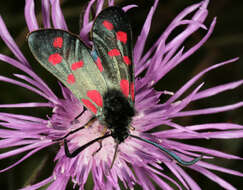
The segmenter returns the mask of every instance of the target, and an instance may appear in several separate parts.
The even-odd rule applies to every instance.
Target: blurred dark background
[[[217,23],[213,34],[203,47],[192,56],[174,70],[156,85],[156,89],[175,91],[194,75],[209,66],[234,57],[241,57],[238,61],[213,71],[204,76],[199,82],[205,81],[204,89],[228,82],[242,79],[243,73],[243,2],[240,0],[211,0],[209,7],[209,15],[206,22],[206,26],[209,26],[213,18],[217,15]],[[35,183],[45,178],[50,175],[54,166],[53,159],[56,151],[58,147],[51,147],[38,153],[16,167],[4,173],[0,173],[0,185],[1,189],[13,190],[20,188],[29,183]],[[35,70],[42,78],[56,93],[60,95],[60,91],[55,78],[36,63],[29,51],[25,38],[27,31],[24,16],[24,0],[14,1],[15,0],[8,1],[0,0],[0,13],[14,39]],[[200,1],[190,0],[160,0],[156,13],[153,20],[149,38],[147,42],[147,48],[149,48],[176,15],[186,7]],[[12,85],[0,82],[0,104],[45,101],[44,99],[33,93],[22,88]],[[230,122],[243,124],[243,108],[237,110],[206,116],[188,117],[175,120],[183,125],[190,125],[198,123],[215,122]],[[196,109],[230,104],[243,100],[243,86],[234,90],[222,93],[216,96],[199,101],[189,105],[188,109]],[[62,0],[62,8],[70,30],[76,34],[79,30],[79,18],[85,7],[88,1],[86,0]],[[230,140],[190,141],[189,143],[199,145],[237,155],[243,157],[243,140],[234,139]],[[138,35],[148,12],[153,4],[153,0],[129,1],[128,3],[136,3],[139,7],[133,9],[128,13],[131,19],[135,40]],[[45,118],[52,111],[45,108],[39,108],[37,109],[1,109],[0,111],[22,114],[26,114],[33,115]],[[198,183],[202,189],[223,189],[200,174],[185,169]],[[243,172],[243,165],[242,161],[220,159],[216,159],[209,162],[228,168]],[[243,183],[243,178],[235,176],[215,172],[216,174],[225,179],[232,184],[238,189],[242,189]],[[0,61],[0,75],[12,77],[12,73],[20,73],[22,72]],[[187,49],[200,40],[205,34],[205,30],[200,30],[191,36],[184,44]],[[23,155],[19,155],[11,158],[0,161],[0,170],[14,162]],[[13,56],[4,43],[0,39],[0,53]],[[40,0],[36,1],[36,14],[40,16]],[[122,0],[117,0],[116,5],[125,5],[128,1]],[[90,180],[87,185],[87,190],[91,188],[92,183]],[[169,170],[165,170],[169,176],[172,176]]]

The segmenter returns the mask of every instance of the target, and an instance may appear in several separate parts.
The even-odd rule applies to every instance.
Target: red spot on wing
[[[113,49],[109,51],[108,54],[108,55],[112,57],[113,56],[119,56],[120,55],[120,51],[117,49]]]
[[[129,84],[128,80],[124,79],[123,78],[120,82],[120,88],[122,92],[125,96],[126,97],[128,97],[129,93]]]
[[[101,108],[103,106],[103,102],[101,94],[96,90],[89,90],[88,92],[87,90],[87,95],[92,101],[96,103],[96,105],[100,106]]]
[[[108,30],[112,30],[114,27],[112,23],[107,20],[104,20],[103,22],[103,26]]]
[[[56,37],[55,39],[54,37],[53,43],[53,47],[57,48],[61,48],[63,44],[63,38],[61,37]]]
[[[127,56],[123,56],[123,62],[124,60],[125,64],[130,65],[131,63],[131,61],[129,57]]]
[[[80,61],[76,62],[71,65],[71,69],[74,70],[76,70],[82,67],[84,63],[82,62],[84,61]]]
[[[101,60],[98,56],[96,61],[97,62],[95,62],[97,66],[101,73],[103,71],[103,67],[101,61]]]
[[[127,41],[127,33],[126,33],[122,31],[118,31],[116,34],[117,40],[118,40],[124,43],[124,45]]]
[[[62,62],[62,58],[60,54],[58,53],[53,53],[55,54],[51,54],[48,59],[49,62],[53,65],[54,65],[58,64]]]
[[[133,101],[134,101],[134,82],[130,84],[130,94]]]
[[[75,78],[73,74],[69,74],[67,78],[67,82],[70,84],[76,83],[75,82]]]
[[[81,99],[81,100],[86,107],[95,114],[97,113],[97,109],[94,104],[93,104],[87,99]]]

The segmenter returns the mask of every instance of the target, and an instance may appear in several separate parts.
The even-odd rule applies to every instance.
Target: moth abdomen
[[[127,98],[123,95],[121,91],[114,89],[110,89],[104,94],[103,99],[104,104],[103,109],[103,119],[106,126],[110,129],[112,133],[112,137],[119,143],[123,142],[129,135],[129,126],[135,113],[134,107],[130,104]]]

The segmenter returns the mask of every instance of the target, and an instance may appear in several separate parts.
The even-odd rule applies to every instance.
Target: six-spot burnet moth
[[[118,149],[118,145],[126,140],[129,136],[150,144],[165,152],[179,163],[183,165],[190,165],[195,163],[202,158],[200,157],[188,162],[183,160],[174,153],[158,144],[146,139],[131,134],[130,131],[132,129],[131,122],[132,118],[135,114],[134,103],[134,78],[132,52],[132,31],[131,26],[124,11],[120,8],[116,7],[110,7],[103,10],[95,19],[91,33],[93,44],[93,49],[89,48],[82,42],[78,36],[62,30],[54,29],[44,29],[31,32],[28,36],[28,42],[30,49],[34,56],[43,66],[60,80],[80,101],[87,109],[93,113],[94,117],[87,125],[91,125],[96,119],[109,130],[102,136],[97,138],[78,148],[74,152],[70,153],[66,138],[75,132],[84,128],[83,126],[69,133],[63,137],[57,140],[64,140],[65,153],[67,157],[74,157],[90,145],[96,142],[102,142],[102,140],[112,136],[116,144],[115,152],[111,166],[111,168],[115,160]]]

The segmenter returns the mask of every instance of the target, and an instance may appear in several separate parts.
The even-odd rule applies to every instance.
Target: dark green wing
[[[99,114],[97,113],[100,112],[103,105],[103,95],[107,90],[107,88],[105,80],[99,69],[91,56],[90,51],[80,39],[76,36],[67,32],[62,30],[52,29],[46,29],[44,30],[39,30],[32,32],[28,35],[28,42],[30,49],[34,56],[44,67],[61,81],[66,87],[70,89],[75,96],[91,111],[95,114]]]
[[[125,12],[120,8],[116,7],[109,7],[101,12],[97,17],[94,22],[92,33],[92,39],[94,44],[94,48],[97,55],[96,60],[101,62],[103,69],[102,73],[104,77],[107,84],[108,89],[115,88],[121,90],[126,97],[132,102],[134,101],[134,76],[132,59],[132,31],[130,23],[127,17]]]

